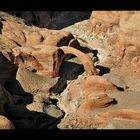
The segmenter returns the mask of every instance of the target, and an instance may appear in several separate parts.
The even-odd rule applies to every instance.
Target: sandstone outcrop
[[[60,46],[64,46],[64,45],[73,47],[77,47],[78,43],[70,33],[64,31],[50,30],[43,28],[31,27],[27,26],[21,21],[5,13],[1,12],[1,25],[2,23],[0,39],[1,47],[0,49],[2,53],[7,59],[13,63],[17,64],[19,67],[23,67],[40,74],[45,75],[51,76],[53,77],[58,76],[58,72],[61,62],[61,58],[63,54],[63,53],[59,48]],[[77,46],[72,46],[72,45],[76,45]]]
[[[58,77],[61,64],[63,60],[67,54],[72,54],[78,57],[79,60],[81,61],[88,76],[97,75],[96,69],[92,60],[89,56],[78,50],[79,44],[77,40],[70,33],[63,31],[58,31],[38,28],[36,27],[30,27],[26,26],[23,22],[13,18],[8,18],[4,16],[4,13],[1,13],[1,21],[2,25],[0,38],[0,42],[2,46],[1,49],[1,53],[2,57],[8,61],[9,63],[14,64],[18,66],[18,70],[16,75],[16,79],[22,87],[25,92],[29,92],[34,95],[33,102],[26,106],[30,111],[43,112],[43,108],[46,114],[59,118],[63,116],[63,112],[59,108],[54,105],[50,105],[45,107],[43,107],[44,103],[42,102],[43,98],[38,102],[38,96],[43,96],[43,92],[45,92],[47,96],[44,96],[44,101],[49,95],[50,89],[55,88],[61,86],[57,78],[50,79],[53,77]],[[18,107],[10,105],[7,112],[10,117],[14,114],[12,112],[16,110],[17,112],[17,116],[21,117],[19,111]],[[18,122],[11,117],[15,124]],[[28,117],[28,111],[26,110],[24,111],[27,112]],[[19,122],[16,126],[21,124]],[[12,82],[11,85],[15,85]],[[41,94],[39,95],[39,91]],[[33,124],[33,126],[37,124]],[[16,91],[13,92],[16,93]],[[25,115],[26,117],[26,112]]]
[[[50,30],[45,28],[41,28],[33,26],[27,26],[22,19],[10,15],[0,11],[0,30],[1,28],[0,38],[0,114],[3,115],[13,123],[16,129],[32,128],[35,129],[53,129],[55,128],[64,129],[135,129],[140,128],[140,108],[139,104],[140,100],[140,65],[139,42],[138,38],[139,34],[139,11],[93,11],[89,21],[85,21],[74,25],[63,30]],[[36,17],[29,17],[29,21]],[[91,32],[87,31],[87,24]],[[25,12],[25,16],[29,12]],[[39,15],[44,17],[45,15]],[[42,27],[45,21],[43,21]]]
[[[112,105],[114,105],[118,102],[113,98],[109,97],[107,94],[108,91],[117,91],[117,89],[111,82],[104,78],[99,76],[93,75],[92,76],[82,77],[75,80],[69,85],[68,90],[64,93],[66,94],[62,94],[62,99],[60,100],[59,107],[63,110],[65,111],[66,115],[65,117],[59,125],[61,129],[62,127],[63,129],[63,123],[64,125],[67,121],[70,122],[72,118],[73,121],[72,122],[77,120],[77,118],[83,118],[83,120],[88,120],[88,118],[95,116],[90,114],[96,110],[96,109],[101,108],[105,108]],[[85,129],[86,127],[85,128],[83,123],[82,125]],[[73,125],[76,126],[77,124],[77,123]]]
[[[79,21],[83,20],[87,18],[89,18],[91,12],[89,11],[6,11],[9,13],[13,15],[17,15],[16,16],[21,18],[24,19],[27,25],[34,25],[42,28],[46,27],[44,28],[55,29],[60,29]]]
[[[87,74],[90,75],[97,74],[96,70],[92,61],[90,57],[79,51],[80,50],[74,49],[79,47],[78,41],[69,33],[64,31],[60,31],[37,28],[38,27],[32,27],[26,26],[23,22],[13,18],[14,17],[10,17],[10,15],[4,16],[4,13],[1,13],[1,22],[3,25],[1,31],[2,29],[1,39],[1,43],[4,47],[1,47],[1,51],[4,57],[8,59],[11,62],[15,64],[21,69],[26,69],[34,73],[47,77],[55,77],[59,76],[59,72],[62,61],[66,54],[73,54],[77,56],[80,60],[82,64],[83,64]],[[19,77],[17,74],[17,78],[20,82]],[[68,45],[67,47],[63,45]],[[9,16],[9,19],[6,17]],[[71,48],[71,47],[75,47],[75,48]],[[24,91],[28,91],[30,90],[26,90]],[[55,88],[57,85],[56,83]]]
[[[85,54],[78,50],[71,47],[68,47],[65,46],[61,47],[61,48],[65,54],[72,54],[78,57],[78,58],[81,62],[83,65],[86,72],[86,74],[90,76],[95,74],[96,76],[97,72],[96,69],[92,60],[89,56]]]
[[[0,116],[0,129],[15,129],[15,128],[12,122],[5,117],[1,115]]]
[[[90,32],[93,32],[95,35],[100,36],[107,38],[109,44],[117,43],[116,42],[118,36],[119,28],[119,24],[121,12],[119,11],[93,11],[87,24],[87,26]]]
[[[118,43],[115,51],[116,53],[116,55],[117,61],[122,62],[126,65],[128,66],[131,62],[134,57],[138,57],[140,54],[139,48],[140,46],[139,36],[140,32],[139,23],[140,16],[140,12],[138,11],[132,11],[127,12],[123,12],[121,15],[120,21],[119,23],[120,27],[120,31],[118,37]]]
[[[98,114],[95,118],[95,121],[98,125],[99,123],[99,129],[139,129],[140,121],[140,117],[139,119],[140,114],[139,110],[129,109],[122,109],[118,110],[115,110],[108,112]],[[133,124],[135,125],[132,125]]]
[[[90,18],[88,22],[88,29],[96,35],[101,36],[106,39],[109,45],[114,46],[114,54],[115,56],[114,61],[117,62],[121,63],[128,66],[131,62],[133,58],[140,55],[139,49],[140,43],[138,37],[139,39],[139,32],[140,34],[139,26],[140,12],[138,11],[94,11],[96,12],[93,11]]]
[[[91,128],[98,129],[105,129],[109,128],[114,129],[122,129],[139,128],[139,117],[137,117],[136,112],[139,111],[138,102],[139,102],[136,98],[130,104],[132,96],[137,96],[139,92],[139,79],[140,75],[139,66],[139,58],[140,54],[138,49],[139,45],[138,37],[139,31],[138,22],[136,22],[139,18],[139,12],[133,11],[93,11],[93,12],[88,22],[88,29],[96,36],[105,40],[101,40],[109,44],[105,46],[112,49],[109,50],[115,55],[114,61],[112,58],[112,67],[110,72],[108,75],[108,80],[105,78],[97,76],[88,76],[84,78],[83,77],[71,82],[68,88],[65,92],[65,98],[63,92],[62,105],[60,102],[60,107],[66,112],[66,116],[64,118],[58,126],[63,129],[80,129],[78,128],[87,129]],[[95,117],[101,114],[107,114],[103,123],[101,118]],[[104,65],[109,62],[107,60]],[[126,99],[128,101],[123,101]],[[119,80],[123,79],[123,81]]]

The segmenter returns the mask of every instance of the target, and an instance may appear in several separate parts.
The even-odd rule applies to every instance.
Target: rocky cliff
[[[139,104],[140,100],[140,69],[139,36],[139,20],[140,16],[139,11],[93,11],[89,19],[84,20],[85,17],[89,16],[89,12],[63,12],[50,12],[46,11],[42,12],[37,11],[33,12],[28,11],[24,12],[4,12],[0,12],[0,116],[0,128],[3,129],[53,129],[140,129],[140,108]],[[72,21],[76,22],[74,25]],[[61,28],[61,30],[54,30]],[[62,28],[62,22],[64,26]],[[79,22],[76,21],[83,20]]]

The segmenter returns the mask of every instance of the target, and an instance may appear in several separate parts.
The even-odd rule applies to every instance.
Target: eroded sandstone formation
[[[29,25],[34,25],[42,28],[46,27],[44,28],[55,29],[60,29],[66,27],[64,26],[68,26],[76,22],[83,20],[87,18],[89,18],[91,12],[89,11],[9,11],[7,12],[13,15],[17,15],[15,16],[20,17],[25,20],[26,24]]]
[[[42,100],[38,102],[35,101],[36,95],[38,92],[38,90],[44,91],[49,93],[52,88],[56,88],[60,86],[60,82],[56,79],[52,80],[47,78],[52,77],[57,77],[61,75],[59,75],[61,63],[67,54],[72,54],[78,57],[83,65],[87,75],[92,75],[97,74],[94,64],[92,60],[89,56],[78,50],[79,44],[77,40],[73,36],[73,35],[67,32],[63,31],[49,30],[44,28],[30,27],[25,25],[23,21],[15,18],[5,13],[1,12],[1,24],[2,24],[0,37],[1,49],[0,47],[1,53],[1,61],[3,66],[6,62],[15,68],[17,72],[16,76],[16,80],[22,85],[22,89],[18,94],[26,92],[31,92],[34,96],[34,102],[26,107],[27,109],[39,112],[43,111],[41,108],[43,107]],[[13,78],[13,83],[10,81],[6,82],[8,90],[12,91],[14,94],[18,91],[16,89],[20,87],[17,86],[17,82]],[[9,105],[8,107],[9,109],[8,114],[11,114],[11,109],[16,107]],[[16,98],[24,102],[22,98],[14,96],[14,100]],[[46,78],[36,76],[33,73],[46,77]],[[50,108],[52,109],[55,108],[55,110],[59,110],[55,106]],[[22,78],[27,76],[28,74],[27,79]],[[43,109],[46,111],[50,112],[49,110]],[[17,116],[19,111],[17,109]],[[63,114],[61,112],[61,117]],[[43,97],[48,98],[47,96]],[[32,85],[31,80],[33,83]],[[18,72],[17,69],[18,67]]]
[[[11,121],[9,120],[5,117],[1,115],[0,116],[0,129],[15,129],[15,128]]]
[[[139,30],[137,26],[138,22],[133,22],[139,20],[139,11],[95,11],[92,14],[88,23],[88,27],[93,33],[88,33],[87,28],[83,28],[79,22],[76,26],[79,28],[71,28],[72,34],[68,31],[58,30],[50,30],[45,28],[41,28],[33,26],[27,26],[22,19],[12,16],[3,12],[0,13],[0,27],[1,31],[0,36],[0,104],[0,113],[9,119],[14,125],[16,129],[26,128],[41,129],[51,129],[55,128],[64,129],[121,129],[140,128],[139,108],[140,96],[140,90],[139,86],[140,80],[140,73],[139,42],[138,40]],[[82,37],[81,41],[78,37],[78,33]],[[84,26],[87,27],[87,22],[86,21]]]
[[[89,56],[85,54],[78,50],[71,47],[64,46],[62,47],[61,48],[65,54],[73,54],[78,57],[83,65],[87,75],[91,76],[92,75],[96,75],[97,73],[96,69],[92,60]]]
[[[67,91],[65,91],[66,96],[60,104],[67,114],[58,126],[63,129],[90,129],[88,128],[95,129],[131,129],[131,128],[135,129],[139,128],[139,114],[137,114],[139,111],[138,99],[131,99],[131,95],[134,96],[139,96],[139,79],[140,75],[139,68],[139,58],[140,54],[138,49],[139,47],[139,43],[138,39],[139,33],[139,22],[137,22],[139,18],[139,11],[93,11],[89,20],[87,24],[90,31],[98,38],[102,39],[102,42],[107,42],[107,45],[105,47],[112,49],[111,53],[113,53],[114,57],[111,61],[112,64],[110,73],[108,75],[104,75],[109,81],[101,77],[95,76],[91,77],[87,77],[84,79],[80,78],[72,82],[69,87]],[[108,90],[108,85],[112,89]],[[108,63],[107,59],[104,64]],[[96,78],[95,83],[93,82]]]
[[[44,28],[31,27],[27,26],[22,22],[11,17],[7,18],[6,14],[2,13],[1,14],[1,25],[2,23],[0,39],[1,44],[1,48],[0,48],[2,53],[7,59],[13,63],[18,65],[19,67],[23,67],[40,74],[54,77],[59,75],[59,68],[61,64],[61,58],[63,57],[63,53],[58,47],[66,45],[67,46],[78,47],[78,43],[70,33],[64,31],[50,30]]]
[[[97,109],[100,108],[105,108],[112,105],[117,103],[117,101],[113,98],[109,97],[107,94],[108,91],[117,91],[117,90],[116,86],[106,79],[102,77],[93,75],[94,76],[87,76],[79,78],[71,83],[68,88],[67,94],[62,96],[62,99],[60,103],[60,107],[65,111],[66,115],[66,116],[59,125],[61,128],[65,128],[65,126],[60,126],[66,124],[67,126],[67,123],[66,122],[71,120],[71,117],[69,116],[73,116],[73,119],[76,120],[77,116],[80,120],[80,118],[84,118],[85,120],[89,118],[90,119],[94,116],[92,112]],[[92,126],[93,128],[95,127],[93,126]]]
[[[102,36],[107,39],[108,44],[116,46],[115,47],[115,52],[114,50],[115,60],[113,61],[121,63],[128,66],[131,62],[133,58],[140,55],[139,49],[140,43],[138,37],[139,39],[139,32],[140,34],[139,25],[139,21],[140,15],[139,11],[93,11],[90,18],[88,22],[88,29],[95,34],[101,37]]]

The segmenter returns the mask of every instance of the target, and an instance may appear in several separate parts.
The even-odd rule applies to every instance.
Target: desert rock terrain
[[[52,12],[48,11],[40,12],[20,12],[16,11],[14,12],[8,11],[6,12],[0,12],[0,116],[0,129],[140,129],[140,53],[139,49],[140,45],[139,37],[140,33],[139,23],[140,19],[140,11],[88,11],[82,12],[78,11],[72,12]],[[60,19],[64,17],[62,21]]]

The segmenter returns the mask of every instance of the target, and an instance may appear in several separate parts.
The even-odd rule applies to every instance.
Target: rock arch
[[[72,54],[78,57],[81,62],[83,65],[87,75],[89,76],[93,75],[97,75],[96,69],[92,60],[87,54],[85,54],[77,49],[74,48],[69,46],[63,46],[59,48],[62,50],[63,50],[64,54]]]

